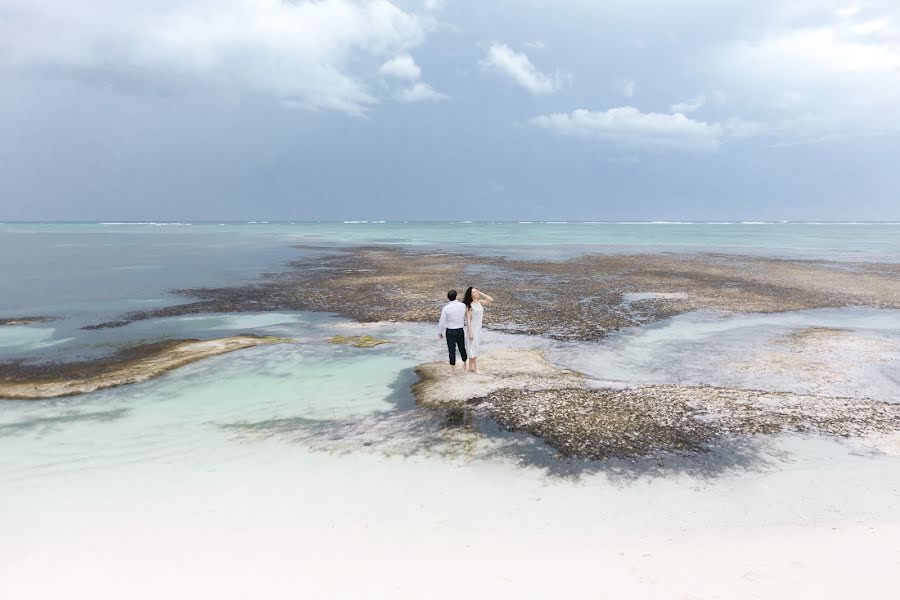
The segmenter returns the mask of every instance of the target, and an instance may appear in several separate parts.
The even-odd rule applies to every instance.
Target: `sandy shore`
[[[839,470],[821,472],[802,462],[788,474],[771,473],[706,482],[673,478],[642,481],[622,486],[595,477],[576,484],[486,464],[475,465],[426,460],[391,460],[369,455],[349,457],[307,453],[303,447],[274,443],[239,446],[240,455],[218,446],[200,451],[210,464],[131,464],[111,472],[80,473],[77,482],[63,479],[3,494],[5,537],[0,549],[0,589],[6,598],[187,598],[421,598],[424,589],[430,598],[598,598],[613,597],[664,600],[749,600],[785,598],[893,598],[897,587],[900,526],[889,512],[897,508],[896,493],[857,457]],[[45,576],[48,563],[56,565],[53,578]]]
[[[0,398],[34,400],[81,394],[107,388],[149,380],[179,367],[210,357],[251,347],[278,342],[278,338],[249,335],[239,335],[226,338],[207,340],[188,339],[136,346],[107,357],[90,361],[46,364],[28,364],[17,362],[0,365]]]

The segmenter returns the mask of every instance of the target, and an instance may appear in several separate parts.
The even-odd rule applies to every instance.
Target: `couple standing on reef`
[[[438,338],[446,338],[449,355],[449,372],[454,375],[456,362],[457,347],[466,370],[479,374],[477,359],[480,354],[480,343],[484,306],[492,303],[494,298],[470,286],[465,292],[462,303],[457,298],[457,290],[450,290],[447,295],[449,301],[442,309],[438,327],[439,331]]]

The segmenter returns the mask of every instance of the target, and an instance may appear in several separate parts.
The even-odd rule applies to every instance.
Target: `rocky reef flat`
[[[210,357],[251,347],[279,342],[279,338],[251,335],[238,335],[229,337],[209,340],[186,339],[139,345],[122,350],[110,356],[88,361],[32,364],[19,361],[0,365],[0,399],[13,399],[36,400],[81,394],[112,387],[150,380],[176,368]]]
[[[743,313],[765,313],[852,306],[900,309],[900,266],[891,264],[845,263],[779,259],[740,255],[663,253],[623,255],[589,255],[566,259],[526,260],[491,256],[374,246],[323,250],[325,254],[293,262],[287,271],[269,275],[250,285],[179,290],[189,302],[156,310],[133,312],[88,328],[116,327],[141,319],[199,313],[296,310],[328,311],[361,322],[391,321],[433,322],[449,288],[465,289],[470,284],[487,289],[497,300],[491,308],[488,326],[500,332],[536,334],[560,340],[581,341],[597,340],[618,329],[648,324],[693,310],[716,310]]]
[[[562,456],[598,460],[614,458],[633,459],[655,456],[665,453],[705,452],[729,438],[796,432],[893,443],[900,438],[900,404],[866,399],[707,386],[657,385],[620,389],[593,387],[588,377],[550,365],[538,351],[504,351],[488,354],[479,361],[487,375],[447,375],[445,363],[429,363],[416,368],[420,380],[411,387],[419,405],[451,414],[471,412],[492,421],[508,431],[527,432],[542,439]]]

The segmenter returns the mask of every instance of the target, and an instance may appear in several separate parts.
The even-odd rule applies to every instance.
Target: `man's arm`
[[[438,326],[438,336],[443,339],[443,335],[446,328],[446,306],[441,310],[441,314]]]

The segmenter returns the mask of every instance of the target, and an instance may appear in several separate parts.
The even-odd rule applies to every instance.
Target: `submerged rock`
[[[149,380],[179,367],[213,356],[260,345],[276,343],[284,341],[277,337],[249,335],[238,335],[230,337],[208,340],[188,339],[141,345],[129,348],[111,356],[90,361],[63,363],[41,364],[8,363],[0,366],[0,399],[44,399],[81,394],[116,386]]]
[[[28,317],[0,318],[0,326],[13,326],[30,325],[48,322],[56,320],[58,317],[38,316],[30,316]]]
[[[865,377],[865,373],[860,371],[861,367],[875,365],[893,360],[900,355],[900,343],[896,340],[882,336],[877,332],[863,332],[827,327],[806,327],[788,333],[756,347],[748,359],[726,363],[725,368],[742,373],[761,374],[778,377],[806,386],[804,390],[819,393],[829,389],[835,390],[838,384]]]
[[[384,344],[390,343],[389,341],[368,335],[356,336],[344,336],[336,335],[328,338],[328,343],[339,345],[351,345],[360,348],[369,348]]]
[[[786,432],[817,433],[840,437],[897,439],[900,429],[900,404],[864,399],[705,386],[657,385],[627,389],[593,388],[585,376],[550,365],[538,351],[504,351],[485,356],[479,360],[487,376],[448,375],[444,363],[429,363],[415,369],[421,380],[411,387],[420,406],[447,411],[450,415],[469,409],[493,421],[506,430],[525,432],[538,436],[564,456],[596,459],[619,458],[631,459],[673,452],[705,452],[727,436],[746,436]]]

